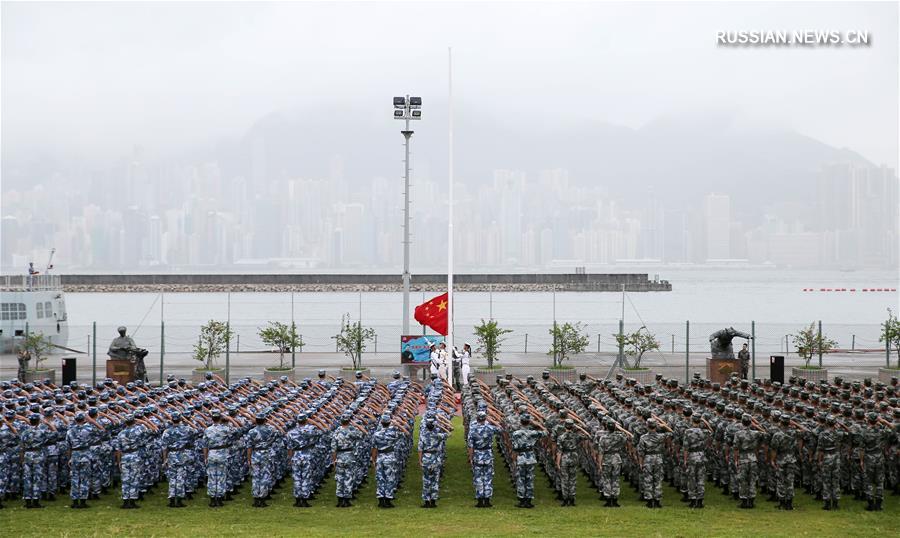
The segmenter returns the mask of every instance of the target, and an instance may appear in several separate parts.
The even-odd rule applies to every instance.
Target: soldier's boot
[[[39,508],[43,508],[43,505],[41,505],[39,499],[34,499],[32,502],[32,508],[39,509]]]
[[[233,499],[232,493],[230,492],[226,492],[226,494],[224,498],[224,500],[228,501],[232,501]],[[221,496],[220,499],[222,499]]]
[[[263,499],[260,499],[260,507],[266,507],[269,505],[265,502],[266,500],[265,498],[261,498]]]
[[[682,498],[680,499],[682,503],[683,502],[690,502],[691,500],[688,496],[687,492],[683,492]]]
[[[129,509],[131,508],[128,499],[124,499],[120,509]]]
[[[344,498],[344,507],[351,507],[353,506],[351,500],[353,498]]]
[[[176,502],[174,497],[170,497],[169,500],[168,507],[171,508],[177,507],[175,506],[175,502]]]
[[[737,491],[736,491],[732,493],[732,498],[735,500],[739,500],[740,498],[739,492]]]
[[[832,508],[831,507],[831,501],[829,500],[825,500],[823,507],[823,510],[828,510],[829,512]]]
[[[697,499],[696,503],[695,508],[699,509],[703,509],[704,507],[704,502],[703,498],[699,498],[701,499]]]
[[[839,509],[838,500],[836,499],[834,500],[832,500],[832,510],[837,510]]]
[[[755,497],[751,497],[748,501],[748,508],[750,509],[754,509],[755,507]]]
[[[731,495],[730,490],[727,484],[726,483],[723,487],[722,492],[723,495]]]
[[[741,502],[739,508],[744,509],[748,508],[748,506],[747,499],[741,499]]]
[[[785,510],[791,511],[794,509],[793,506],[793,499],[788,499],[786,500],[785,501]]]
[[[483,508],[484,506],[484,499],[482,498],[478,498],[477,500],[476,507],[479,508]]]
[[[423,502],[421,506],[421,508],[430,508],[430,502],[427,500],[423,500]]]
[[[270,500],[272,499],[271,492],[268,492],[264,498],[263,496],[263,500]]]
[[[655,506],[655,504],[653,500],[652,499],[648,499],[646,503],[646,507],[649,508],[654,508]]]
[[[431,500],[430,503],[430,508],[437,508],[436,500]],[[393,505],[389,505],[389,508],[393,508]]]
[[[532,503],[532,499],[530,498],[525,498],[524,500],[525,504],[525,508],[534,508],[534,506]]]
[[[612,497],[608,497],[607,499],[606,497],[606,501],[603,506],[606,507],[611,507],[612,505]]]
[[[575,497],[571,497],[569,500],[569,506],[575,506],[576,504],[576,502]]]
[[[521,497],[517,497],[518,501],[518,502],[516,505],[516,507],[520,508],[524,508],[524,498]]]
[[[186,493],[186,497],[184,497],[188,500],[193,500],[193,492],[191,491],[187,492]]]
[[[183,499],[180,497],[176,497],[176,507],[183,507],[187,506],[183,503]]]
[[[875,503],[874,501],[871,497],[867,499],[867,505],[865,509],[867,511],[874,511],[875,507]]]
[[[612,498],[612,502],[611,507],[620,507],[620,505],[618,501],[618,497],[617,496],[613,496]]]
[[[215,507],[219,506],[219,498],[217,497],[211,497],[209,503],[209,507]]]
[[[883,511],[883,507],[882,505],[883,499],[879,498],[875,500],[875,511]]]
[[[139,492],[138,500],[143,501],[144,499],[144,492]]]

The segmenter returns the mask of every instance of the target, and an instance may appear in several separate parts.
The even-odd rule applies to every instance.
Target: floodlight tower
[[[403,290],[403,302],[402,335],[409,335],[410,301],[410,263],[409,259],[410,233],[409,227],[410,223],[410,198],[409,193],[410,183],[409,149],[410,139],[414,132],[410,128],[410,120],[421,120],[421,109],[422,101],[421,97],[413,97],[407,96],[397,96],[393,97],[394,113],[394,119],[405,121],[405,129],[400,132],[404,137],[404,207],[403,272],[402,276]]]

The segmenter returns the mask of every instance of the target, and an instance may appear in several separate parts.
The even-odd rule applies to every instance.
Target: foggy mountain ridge
[[[454,125],[455,171],[456,180],[474,186],[491,182],[493,169],[507,169],[527,172],[529,181],[537,181],[539,171],[558,168],[567,169],[571,186],[605,186],[611,196],[635,203],[650,193],[677,206],[694,206],[705,193],[722,192],[751,205],[767,204],[774,196],[797,199],[810,191],[822,166],[833,163],[851,163],[863,166],[875,166],[853,150],[833,147],[795,131],[770,127],[742,128],[722,116],[664,117],[636,129],[600,122],[586,122],[565,128],[521,128],[513,122],[473,122],[471,117],[458,114]],[[380,117],[360,122],[360,115],[335,116],[311,113],[307,110],[299,113],[277,112],[260,119],[227,153],[219,156],[234,168],[226,171],[250,176],[252,147],[262,141],[268,178],[330,177],[333,156],[341,156],[344,177],[350,185],[363,185],[374,176],[399,179],[402,175],[402,121],[390,122]],[[413,124],[412,155],[413,177],[426,177],[442,185],[446,182],[446,118],[427,119]]]

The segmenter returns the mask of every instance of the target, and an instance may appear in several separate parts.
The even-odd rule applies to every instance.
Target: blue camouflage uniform
[[[398,445],[401,438],[401,432],[396,428],[389,425],[385,426],[382,424],[375,432],[372,439],[373,445],[377,452],[375,475],[376,479],[376,497],[381,498],[393,499],[399,480],[399,468],[397,456],[395,450],[399,449]]]
[[[273,465],[273,458],[275,446],[278,439],[278,432],[270,426],[263,424],[256,426],[247,433],[247,447],[252,450],[251,460],[252,494],[253,498],[264,498],[269,494],[276,480]]]
[[[184,498],[189,490],[188,484],[189,478],[188,473],[196,440],[196,431],[184,424],[177,423],[165,430],[161,438],[161,446],[166,452],[166,473],[168,481],[168,498]]]
[[[352,497],[354,485],[354,453],[356,445],[363,437],[362,432],[348,424],[340,426],[334,430],[331,439],[331,450],[335,455],[335,472],[334,476],[336,487],[336,496],[343,499]]]
[[[222,423],[216,423],[206,428],[204,432],[204,440],[207,450],[206,464],[207,482],[207,492],[209,497],[214,498],[224,497],[228,491],[228,468],[232,444],[236,435],[236,428]]]
[[[118,433],[113,443],[114,449],[120,452],[121,494],[123,500],[137,500],[141,492],[141,482],[140,478],[142,465],[142,461],[139,451],[149,436],[148,430],[142,424],[132,424],[127,426]]]
[[[322,475],[321,470],[324,466],[322,465],[321,458],[317,453],[317,446],[322,433],[318,428],[310,424],[299,424],[287,432],[287,448],[292,451],[291,465],[293,482],[293,494],[295,498],[306,499],[310,498]]]
[[[425,428],[420,428],[418,447],[421,456],[423,477],[422,496],[423,501],[436,501],[439,497],[439,490],[445,444],[449,434],[436,428],[434,419],[425,420]]]
[[[517,497],[524,499],[532,499],[534,495],[534,473],[537,462],[535,451],[535,446],[539,440],[547,435],[544,431],[521,428],[512,432],[510,438],[513,449],[516,453],[516,483]]]
[[[94,438],[95,426],[84,422],[76,423],[67,431],[67,443],[70,449],[70,495],[73,500],[87,500],[90,491],[91,475],[92,466],[91,445]]]
[[[473,449],[472,460],[473,485],[476,499],[490,499],[493,495],[493,475],[494,475],[492,446],[494,437],[500,432],[499,428],[487,422],[472,421],[469,427],[467,442],[469,448]]]
[[[46,487],[45,472],[46,446],[52,432],[44,427],[33,425],[24,428],[20,433],[20,438],[23,454],[23,499],[30,500],[39,500],[44,492]]]

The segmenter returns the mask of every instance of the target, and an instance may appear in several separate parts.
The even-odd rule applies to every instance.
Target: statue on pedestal
[[[121,326],[117,328],[119,336],[112,341],[109,347],[108,354],[110,358],[128,360],[135,364],[135,378],[148,382],[144,359],[149,352],[145,349],[137,347],[133,339],[126,335],[127,327]]]
[[[733,338],[738,337],[746,339],[750,339],[751,335],[734,329],[735,328],[731,327],[717,331],[710,335],[709,339],[711,348],[711,359],[735,359],[732,343]]]

